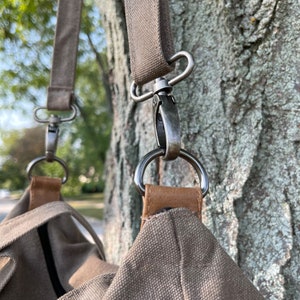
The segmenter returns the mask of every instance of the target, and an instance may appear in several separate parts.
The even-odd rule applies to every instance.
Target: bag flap
[[[121,294],[123,299],[217,299],[230,300],[234,299],[253,300],[264,299],[235,263],[223,249],[211,233],[189,209],[178,208],[154,216],[147,221],[120,267],[104,299],[118,299]]]
[[[96,277],[79,288],[74,290],[59,299],[88,300],[96,291],[102,300],[119,299],[192,299],[213,300],[217,299],[228,300],[236,299],[251,300],[260,300],[264,299],[235,263],[222,248],[210,232],[189,209],[177,208],[154,216],[147,221],[138,236],[114,277],[109,274]]]

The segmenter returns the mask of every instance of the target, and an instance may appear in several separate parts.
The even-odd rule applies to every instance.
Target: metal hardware
[[[58,125],[54,124],[49,124],[46,129],[45,150],[46,148],[45,153],[46,159],[48,162],[52,162],[54,160],[57,147],[59,133],[59,129]]]
[[[68,117],[63,118],[57,115],[51,114],[49,119],[42,119],[38,117],[38,113],[40,110],[47,109],[46,107],[38,107],[34,109],[34,119],[39,123],[49,123],[46,129],[45,146],[45,155],[37,158],[31,161],[28,165],[26,169],[27,174],[29,179],[31,179],[31,174],[33,169],[36,165],[42,161],[46,161],[51,163],[53,162],[57,162],[64,168],[65,175],[62,179],[63,184],[67,182],[68,178],[68,173],[69,173],[67,165],[64,161],[56,156],[56,152],[59,134],[59,124],[64,122],[68,122],[74,120],[77,114],[76,106],[71,104],[72,114]]]
[[[137,166],[134,177],[134,182],[138,191],[143,195],[145,194],[145,186],[143,182],[143,178],[146,168],[150,162],[156,158],[166,155],[164,149],[159,148],[154,150],[153,150],[143,157]],[[202,165],[198,159],[188,152],[182,149],[180,149],[179,157],[183,158],[193,166],[198,175],[200,180],[200,184],[203,197],[208,193],[209,187],[209,183],[208,176],[205,169]]]
[[[153,87],[153,94],[160,94],[167,95],[171,94],[173,88],[172,87],[169,83],[164,77],[160,77],[155,80]]]
[[[53,162],[53,160],[57,160],[57,157],[55,155],[57,147],[59,132],[59,125],[60,123],[72,121],[76,116],[77,114],[77,110],[75,105],[71,105],[72,110],[72,114],[69,117],[63,118],[57,115],[51,114],[49,118],[50,119],[42,119],[38,117],[38,113],[40,110],[47,109],[46,107],[38,107],[34,109],[34,120],[40,123],[47,123],[50,125],[48,125],[46,130],[45,145],[45,157],[48,162]]]
[[[186,78],[192,73],[194,66],[194,62],[193,58],[191,54],[185,51],[181,51],[179,52],[178,52],[171,57],[168,62],[171,64],[175,62],[181,58],[184,57],[186,58],[188,63],[185,69],[182,73],[170,80],[169,79],[169,84],[172,86],[176,85],[178,83]]]
[[[41,156],[43,157],[39,157],[31,161],[28,165],[26,169],[27,175],[29,179],[30,181],[32,177],[31,175],[34,167],[39,163],[43,161],[48,161],[46,156]],[[66,183],[68,179],[69,171],[66,163],[61,159],[55,156],[54,156],[51,162],[58,162],[62,167],[65,173],[65,175],[62,179],[62,184]]]
[[[172,160],[176,159],[179,155],[181,146],[180,125],[179,117],[177,107],[174,100],[173,96],[163,95],[159,95],[155,94],[153,98],[153,120],[157,144],[159,147],[165,149],[163,160]]]
[[[168,85],[171,87],[175,85],[190,75],[193,70],[194,66],[194,61],[192,55],[185,51],[180,51],[172,56],[169,60],[168,63],[172,64],[178,60],[183,57],[187,59],[187,65],[185,69],[182,73],[168,81]],[[135,102],[142,102],[149,99],[153,97],[155,91],[151,91],[143,94],[141,95],[137,95],[137,85],[134,81],[131,85],[130,89],[130,93],[132,98]]]
[[[77,110],[76,106],[72,104],[71,106],[72,112],[72,113],[69,117],[63,118],[58,117],[60,116],[55,115],[51,115],[49,119],[42,119],[38,117],[38,112],[41,110],[47,110],[47,108],[45,107],[38,107],[34,109],[34,119],[39,123],[60,123],[67,122],[71,121],[75,119],[77,115]]]

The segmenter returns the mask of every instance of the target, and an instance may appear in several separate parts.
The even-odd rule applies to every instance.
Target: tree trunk
[[[210,178],[210,192],[204,201],[203,221],[214,234],[225,249],[239,265],[267,299],[300,299],[300,227],[299,190],[300,168],[298,160],[300,156],[300,96],[300,47],[300,1],[261,0],[245,1],[230,0],[216,1],[186,1],[170,0],[171,12],[176,51],[185,50],[193,54],[196,64],[195,70],[189,78],[175,87],[173,93],[177,101],[181,122],[183,147],[199,158],[206,168]],[[109,260],[118,262],[127,251],[139,230],[141,207],[141,200],[134,187],[132,179],[136,165],[141,157],[156,147],[152,122],[151,101],[137,105],[130,100],[129,91],[130,84],[127,39],[122,1],[98,1],[107,35],[109,61],[111,70],[111,84],[113,96],[114,122],[111,146],[107,164],[106,220],[106,246]],[[195,175],[186,162],[178,158],[175,162],[159,164],[160,184],[185,186],[194,181]],[[154,165],[145,182],[155,182]]]

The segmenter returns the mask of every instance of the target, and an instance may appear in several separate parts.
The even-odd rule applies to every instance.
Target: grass
[[[104,197],[103,193],[87,193],[85,194],[80,194],[75,196],[67,197],[64,198],[68,199],[76,200],[80,201],[84,200],[85,201],[92,201],[94,200],[98,202],[102,202],[104,201]]]
[[[76,208],[77,211],[82,215],[87,217],[91,217],[99,220],[103,220],[103,208],[97,209],[86,207],[84,208]]]
[[[101,220],[103,219],[104,205],[103,200],[104,202],[104,198],[103,194],[99,193],[93,193],[89,194],[82,194],[68,198],[64,199],[81,214],[88,217],[92,217]]]
[[[64,197],[65,201],[66,201],[81,214],[85,216],[95,218],[99,220],[103,220],[104,210],[104,197],[103,193],[89,193],[87,194],[82,194],[74,196],[66,197]],[[18,199],[22,196],[22,191],[11,192],[11,198],[14,199]]]

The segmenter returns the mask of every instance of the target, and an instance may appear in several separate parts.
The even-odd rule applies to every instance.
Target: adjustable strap
[[[59,111],[70,110],[74,95],[74,87],[76,66],[78,45],[80,26],[81,18],[82,0],[59,0],[59,1],[54,49],[50,85],[48,89],[47,110],[57,110]]]
[[[131,71],[134,82],[138,85],[142,85],[155,79],[163,76],[172,71],[173,67],[168,62],[168,61],[174,53],[174,47],[170,23],[169,8],[169,0],[125,0],[125,9],[129,44]]]
[[[171,187],[145,184],[145,195],[143,198],[143,210],[141,228],[144,224],[148,218],[156,214],[164,209],[177,208],[187,208],[196,213],[197,217],[201,220],[202,203],[202,196],[201,189],[198,187],[189,188],[185,187]]]

